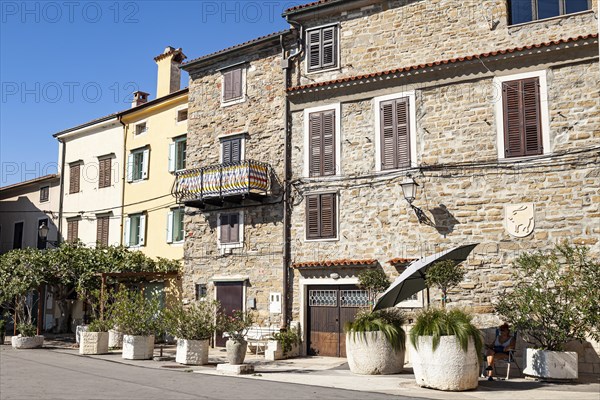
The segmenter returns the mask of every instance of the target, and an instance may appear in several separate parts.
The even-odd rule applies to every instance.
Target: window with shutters
[[[314,72],[338,68],[339,62],[339,44],[338,25],[333,25],[307,30],[306,34],[307,62],[307,72]]]
[[[49,201],[49,186],[45,186],[40,188],[40,202],[45,202]]]
[[[77,241],[79,237],[78,232],[79,223],[79,219],[78,218],[76,219],[67,219],[67,242],[72,243],[78,242]]]
[[[97,217],[97,237],[96,241],[99,246],[105,246],[105,247],[109,245],[109,231],[110,215],[101,215]]]
[[[220,248],[228,248],[243,247],[243,212],[235,212],[233,213],[222,213],[218,214],[218,243]]]
[[[127,217],[125,221],[124,238],[125,245],[128,247],[137,247],[145,245],[146,227],[146,215],[143,213],[139,213],[135,214],[131,214]]]
[[[128,182],[132,182],[144,180],[148,179],[149,157],[150,150],[147,148],[142,148],[140,149],[132,150],[128,157],[127,174],[127,178]]]
[[[375,135],[376,171],[381,171],[408,168],[416,165],[416,132],[415,91],[377,97],[374,99],[375,115]]]
[[[79,193],[80,189],[80,170],[81,164],[77,163],[77,164],[70,165],[69,172],[70,179],[69,186],[69,194]]]
[[[235,135],[237,136],[222,138],[220,139],[221,143],[221,163],[235,163],[239,162],[244,159],[244,151],[245,139],[243,135]]]
[[[145,133],[146,131],[147,133],[147,126],[146,122],[142,122],[135,125],[135,129],[134,131],[135,135],[140,135]]]
[[[509,24],[512,25],[570,14],[585,11],[591,9],[591,0],[508,0],[509,18]]]
[[[306,195],[306,240],[337,239],[337,193],[324,193],[322,194]]]
[[[177,122],[182,122],[187,120],[188,118],[188,108],[177,111]]]
[[[185,215],[183,206],[178,208],[172,209],[168,212],[167,225],[167,243],[180,243],[184,241],[185,234],[184,233],[184,215]]]
[[[112,162],[110,157],[104,157],[99,159],[99,177],[98,188],[106,188],[111,186],[111,174]]]
[[[499,158],[509,158],[542,155],[549,151],[549,126],[546,84],[546,75],[544,71],[497,78],[495,79],[495,83],[501,92],[501,99],[496,106],[498,133],[498,148]]]
[[[242,67],[236,67],[238,68],[228,69],[222,72],[222,104],[227,105],[236,104],[244,101],[245,93],[245,89],[246,69]]]
[[[305,126],[305,166],[304,170],[305,176],[314,177],[322,177],[338,175],[340,174],[339,160],[340,156],[340,103],[333,105],[308,109],[304,110]]]
[[[169,172],[174,172],[184,170],[186,166],[187,137],[185,135],[173,139],[173,142],[169,144]]]

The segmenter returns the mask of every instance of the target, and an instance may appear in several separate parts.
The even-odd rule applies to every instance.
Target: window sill
[[[168,243],[170,245],[174,247],[182,247],[184,245],[184,241],[180,241],[176,242],[172,242]]]
[[[227,101],[221,100],[221,108],[224,108],[238,104],[246,102],[246,96],[243,97],[238,99],[229,100]]]
[[[341,66],[337,66],[333,67],[310,71],[307,68],[306,73],[306,75],[313,75],[328,72],[332,72],[334,71],[341,72],[342,69]]]
[[[524,156],[514,157],[506,158],[508,157],[499,158],[498,161],[500,163],[527,162],[530,161],[550,160],[550,155],[551,157],[552,153],[543,153],[545,154],[536,155]]]
[[[331,238],[313,239],[305,239],[304,241],[305,243],[316,242],[337,242],[340,240],[339,237],[335,237],[337,238]]]
[[[567,14],[560,15],[551,17],[524,22],[512,25],[508,25],[509,30],[513,28],[518,28],[538,23],[540,23],[566,18],[574,16],[582,15],[590,13],[594,13],[593,9],[588,10]]]

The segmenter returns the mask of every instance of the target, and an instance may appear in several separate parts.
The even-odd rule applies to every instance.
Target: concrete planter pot
[[[89,330],[89,326],[87,325],[77,325],[76,328],[76,343],[79,344],[81,343],[81,336],[82,332],[86,332]]]
[[[123,333],[117,330],[109,330],[109,348],[122,348],[123,346]]]
[[[123,344],[122,357],[123,359],[140,360],[152,359],[154,351],[154,335],[147,336],[143,336],[123,335]]]
[[[370,332],[346,332],[346,350],[348,362],[351,372],[355,374],[368,375],[383,375],[400,373],[404,367],[405,352],[402,350],[396,351],[382,332],[378,331]]]
[[[44,336],[38,335],[31,337],[26,337],[19,335],[11,337],[11,343],[13,348],[18,349],[28,349],[39,348],[43,346]]]
[[[470,337],[467,352],[463,351],[455,336],[442,336],[438,347],[433,351],[432,336],[420,336],[417,341],[417,348],[410,344],[410,353],[416,382],[419,386],[441,390],[452,391],[463,391],[477,388],[479,370],[478,357],[473,340]]]
[[[79,354],[83,355],[106,354],[108,353],[109,345],[109,332],[92,332],[86,331],[81,333],[80,343],[79,350]]]
[[[268,340],[267,345],[265,352],[265,361],[272,361],[290,358],[297,357],[300,355],[300,347],[298,344],[294,344],[291,350],[286,353],[284,353],[282,344],[276,340]]]
[[[209,340],[197,340],[177,339],[176,362],[178,363],[188,365],[203,365],[208,364],[209,346]]]
[[[248,343],[244,340],[237,340],[229,339],[226,343],[226,356],[228,363],[234,365],[238,365],[243,364],[246,355]]]
[[[524,375],[538,378],[546,380],[556,380],[561,381],[578,379],[578,354],[575,352],[563,352],[533,349],[527,347],[525,355],[525,363],[523,371]]]

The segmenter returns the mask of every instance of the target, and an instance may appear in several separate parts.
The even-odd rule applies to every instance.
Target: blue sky
[[[131,93],[138,89],[155,95],[157,69],[152,57],[161,53],[166,46],[182,47],[189,60],[288,27],[280,13],[289,6],[310,2],[302,0],[180,1],[155,0],[139,1],[14,1],[0,0],[0,167],[0,187],[57,171],[58,144],[51,134],[129,107]],[[183,73],[183,85],[187,86],[187,74]]]

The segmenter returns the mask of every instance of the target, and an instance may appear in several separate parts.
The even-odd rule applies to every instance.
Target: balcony
[[[207,205],[222,206],[225,202],[240,203],[246,199],[261,201],[265,198],[271,189],[271,168],[269,164],[251,160],[245,160],[239,162],[215,165],[181,171],[175,173],[175,180],[172,190],[172,195],[176,198],[178,203],[183,203],[189,206],[203,208]]]

